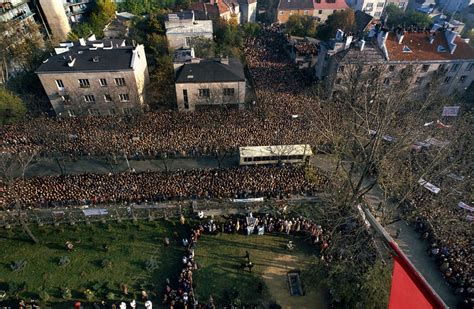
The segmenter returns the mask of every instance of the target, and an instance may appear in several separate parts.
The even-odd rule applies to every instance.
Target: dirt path
[[[315,291],[304,291],[307,293],[303,296],[290,296],[287,273],[292,270],[297,269],[302,269],[309,262],[303,258],[293,255],[281,254],[273,259],[274,263],[266,268],[262,276],[268,289],[268,292],[275,301],[284,309],[302,309],[306,308],[311,309],[327,308],[322,293]]]

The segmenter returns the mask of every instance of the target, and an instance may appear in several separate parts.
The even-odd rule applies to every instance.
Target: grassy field
[[[194,275],[194,281],[196,285],[196,293],[200,301],[207,301],[211,294],[218,307],[228,304],[238,298],[242,304],[265,305],[276,303],[285,308],[325,308],[322,293],[311,292],[309,296],[297,297],[290,296],[286,275],[289,271],[298,270],[303,271],[300,278],[304,279],[304,270],[308,266],[313,250],[299,238],[288,237],[284,235],[265,235],[261,236],[255,235],[246,236],[237,234],[220,234],[215,236],[209,235],[203,235],[199,241],[196,253],[196,260],[201,267]],[[254,265],[252,273],[241,269],[241,264],[246,261],[245,256],[247,250],[249,252],[251,260]],[[286,245],[291,238],[296,245],[296,249],[292,252],[287,252]],[[261,294],[258,289],[260,282],[264,288]]]
[[[164,247],[163,242],[164,236],[172,239],[175,232],[180,236],[186,234],[185,227],[162,221],[153,222],[100,224],[52,227],[53,226],[32,227],[33,232],[39,239],[41,243],[37,245],[31,243],[21,229],[7,230],[0,230],[0,245],[2,249],[2,257],[0,261],[0,290],[10,290],[9,297],[20,289],[19,296],[28,299],[32,298],[36,299],[45,292],[50,296],[50,302],[60,302],[64,300],[63,294],[66,287],[71,290],[72,299],[85,299],[84,291],[88,289],[92,290],[96,299],[111,297],[110,292],[115,293],[115,299],[122,299],[121,285],[126,284],[131,294],[138,293],[145,288],[148,292],[161,291],[166,278],[176,279],[184,249],[175,241],[168,247]],[[10,266],[14,261],[26,261],[26,266],[18,272],[13,272]],[[74,245],[74,251],[68,252],[65,246],[66,241],[71,241]],[[69,260],[69,264],[61,266],[60,259],[65,257]]]

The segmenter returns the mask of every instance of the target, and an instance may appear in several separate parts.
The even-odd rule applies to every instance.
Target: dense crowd
[[[318,183],[311,183],[306,179],[305,168],[296,166],[258,166],[253,167],[217,169],[179,170],[171,172],[153,172],[110,174],[86,174],[38,177],[27,179],[17,179],[11,187],[0,186],[0,203],[11,205],[15,200],[23,206],[34,206],[43,207],[106,203],[139,203],[189,198],[230,198],[271,197],[278,198],[293,194],[311,193],[323,186],[324,180],[323,176],[318,176]]]
[[[90,117],[80,118],[53,118],[39,117],[18,124],[0,127],[0,152],[8,152],[35,151],[39,153],[77,155],[105,155],[113,153],[141,154],[145,157],[155,157],[162,152],[189,156],[234,151],[240,146],[253,146],[306,143],[314,145],[319,142],[320,136],[316,131],[315,119],[310,112],[318,109],[318,102],[302,93],[308,82],[295,66],[289,62],[282,49],[285,45],[285,38],[276,27],[268,27],[260,37],[246,39],[245,55],[255,87],[257,102],[246,110],[220,109],[182,113],[175,111],[168,111],[131,116]]]
[[[458,203],[450,205],[437,201],[433,193],[427,191],[426,193],[421,193],[415,196],[410,202],[410,209],[416,208],[418,216],[414,219],[415,229],[419,232],[421,237],[429,242],[430,246],[428,254],[434,258],[441,272],[445,278],[455,289],[455,293],[461,295],[463,301],[459,308],[474,308],[474,233],[472,227],[472,221],[468,221],[465,216],[470,212],[455,205]]]

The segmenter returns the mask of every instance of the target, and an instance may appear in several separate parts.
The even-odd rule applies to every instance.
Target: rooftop
[[[453,41],[456,46],[453,53],[450,52],[451,49],[445,35],[444,30],[438,30],[434,32],[434,40],[430,45],[430,34],[426,32],[405,32],[401,45],[398,43],[398,39],[396,34],[392,32],[389,33],[386,43],[389,59],[391,61],[417,61],[440,60],[474,59],[474,49],[469,46],[470,45],[463,40],[457,34]]]
[[[184,24],[168,25],[166,29],[166,33],[167,35],[171,34],[194,33],[213,33],[213,28],[212,21],[210,20],[196,20],[192,23],[188,24]]]
[[[297,10],[314,9],[314,5],[313,0],[280,0],[278,7],[278,10]]]
[[[318,10],[327,9],[336,9],[340,10],[341,9],[345,9],[349,8],[345,0],[333,0],[332,2],[327,0],[322,0],[319,2],[315,1],[314,5],[314,9]]]
[[[49,58],[37,69],[36,73],[63,72],[105,71],[124,70],[132,70],[133,63],[132,63],[134,52],[139,47],[126,46],[125,40],[105,40],[101,41],[93,40],[87,41],[82,38],[82,42],[73,42],[63,43],[57,48],[55,48],[57,54]]]
[[[236,58],[230,58],[227,65],[225,61],[217,60],[202,60],[196,63],[187,63],[180,67],[176,73],[176,83],[190,83],[213,82],[224,82],[245,81],[245,77],[242,63]]]

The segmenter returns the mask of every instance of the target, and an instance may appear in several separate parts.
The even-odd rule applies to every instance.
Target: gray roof
[[[131,63],[134,47],[130,46],[120,46],[124,40],[105,40],[103,41],[96,41],[92,42],[88,41],[86,46],[82,46],[77,42],[65,52],[53,56],[47,59],[36,71],[38,73],[61,72],[75,72],[98,71],[132,70]],[[97,44],[103,42],[105,48],[90,49],[93,43]],[[75,60],[74,65],[71,67],[67,65],[71,58]],[[111,46],[111,41],[113,45],[113,49],[106,49]],[[95,57],[98,62],[92,61]]]
[[[229,58],[229,64],[225,64],[218,60],[202,60],[198,63],[187,63],[180,67],[176,73],[176,83],[190,83],[213,82],[222,82],[245,81],[245,77],[242,63],[236,58]]]
[[[314,5],[313,0],[280,0],[278,7],[278,10],[299,10],[310,9],[314,9]]]

